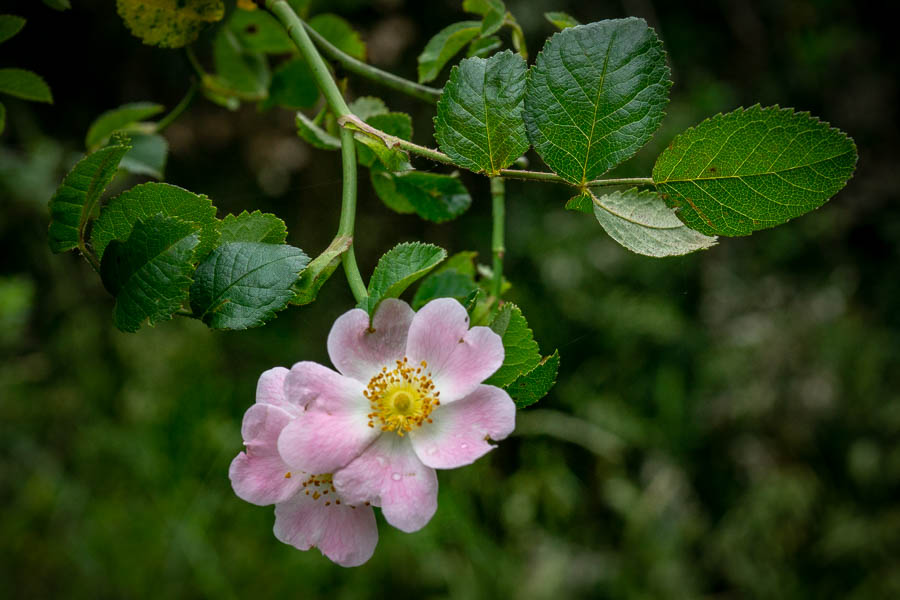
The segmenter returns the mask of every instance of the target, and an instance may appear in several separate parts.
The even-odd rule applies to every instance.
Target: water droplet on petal
[[[464,449],[468,448],[468,444],[466,443],[462,443],[460,446],[460,448]]]
[[[400,473],[394,472],[391,476],[392,480],[397,481],[401,480],[402,477]]]
[[[382,466],[385,464],[385,460],[384,457],[380,456],[376,456],[376,460],[379,465]]]

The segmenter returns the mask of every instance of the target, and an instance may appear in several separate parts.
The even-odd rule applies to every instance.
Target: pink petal
[[[392,525],[406,532],[413,532],[425,526],[436,511],[438,482],[435,471],[423,465],[414,452],[407,438],[391,433],[385,433],[380,436],[367,450],[345,468],[335,472],[333,477],[334,485],[343,499],[352,504],[371,503],[382,508],[385,519]]]
[[[278,439],[277,448],[283,460],[293,468],[311,473],[330,473],[345,466],[362,453],[381,432],[378,428],[368,427],[367,406],[357,406],[349,409],[339,409],[332,413],[314,408],[306,411],[285,427]]]
[[[424,464],[431,468],[448,469],[470,464],[494,448],[486,439],[499,440],[506,438],[515,428],[515,405],[506,391],[490,385],[479,385],[473,393],[455,402],[437,407],[431,414],[432,421],[409,433],[413,449]]]
[[[284,386],[285,379],[289,371],[283,367],[275,367],[262,373],[258,381],[256,392],[256,402],[262,404],[268,404],[278,406],[294,416],[302,411],[302,407],[288,400],[285,395]]]
[[[238,497],[257,505],[266,505],[280,502],[294,494],[302,482],[302,477],[285,477],[291,470],[280,457],[277,447],[278,437],[282,430],[292,419],[290,414],[278,407],[270,404],[255,404],[246,411],[242,425],[242,434],[246,448],[245,452],[239,453],[232,462],[229,469],[229,476],[234,490]]]
[[[463,306],[455,299],[444,298],[431,301],[417,312],[410,327],[406,353],[413,365],[426,360],[442,404],[459,399],[469,394],[485,379],[495,372],[503,364],[504,354],[502,338],[487,327],[474,327],[470,331],[468,314]]]
[[[289,500],[276,505],[274,533],[276,538],[301,550],[307,550],[315,546],[329,559],[344,567],[358,566],[366,562],[373,554],[378,538],[378,532],[373,510],[365,505],[354,507],[346,504],[326,506],[324,496],[316,500],[304,494],[298,494]]]
[[[295,363],[286,376],[284,386],[286,396],[293,402],[301,406],[311,408],[316,407],[327,412],[340,410],[358,405],[368,408],[369,404],[363,395],[365,385],[353,379],[344,376],[318,363],[307,361]]]
[[[341,373],[366,384],[384,366],[392,366],[395,360],[403,358],[406,345],[407,334],[414,315],[412,310],[405,302],[395,299],[386,299],[379,305],[370,327],[368,314],[364,310],[354,309],[345,313],[336,320],[328,337],[327,344],[328,352],[332,362]]]

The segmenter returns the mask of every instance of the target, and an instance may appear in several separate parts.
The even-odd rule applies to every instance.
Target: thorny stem
[[[493,222],[492,233],[492,255],[493,259],[492,268],[493,272],[492,295],[499,301],[502,292],[503,262],[505,251],[504,227],[505,223],[505,180],[499,177],[490,178],[490,185],[492,200],[492,218]]]
[[[309,35],[327,56],[339,63],[348,71],[435,105],[442,91],[439,89],[419,84],[375,67],[357,59],[345,53],[333,45],[306,23],[304,22],[304,26]]]
[[[327,66],[306,31],[302,22],[285,0],[267,0],[266,6],[280,21],[310,67],[318,87],[325,97],[332,111],[339,117],[352,116],[348,107]],[[337,236],[347,236],[352,238],[354,232],[357,194],[357,171],[355,142],[351,131],[344,129],[341,134],[343,188],[340,220]],[[342,256],[342,262],[349,286],[356,300],[360,302],[367,298],[367,292],[356,262],[352,245]]]
[[[200,86],[197,82],[194,82],[180,102],[173,108],[171,112],[158,122],[156,126],[156,132],[159,133],[166,129],[170,125],[188,108],[194,99]]]

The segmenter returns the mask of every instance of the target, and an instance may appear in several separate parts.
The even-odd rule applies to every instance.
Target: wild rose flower
[[[504,352],[501,338],[488,327],[469,327],[468,314],[460,303],[452,299],[436,299],[415,313],[404,301],[389,299],[382,302],[370,325],[367,312],[355,308],[337,319],[326,342],[331,360],[339,372],[312,362],[297,362],[285,379],[285,394],[308,409],[285,426],[278,439],[278,452],[289,468],[318,473],[333,473],[333,484],[345,501],[358,505],[368,502],[381,508],[388,523],[410,533],[426,525],[437,509],[437,469],[449,469],[469,464],[493,448],[489,441],[503,439],[515,429],[515,406],[508,394],[499,388],[481,383],[503,364]]]
[[[317,546],[326,557],[343,566],[357,566],[367,561],[373,553],[378,539],[377,528],[372,508],[361,503],[355,506],[344,501],[336,491],[330,473],[309,474],[292,468],[283,461],[278,452],[277,441],[284,428],[304,412],[303,406],[284,396],[284,383],[289,370],[277,367],[263,373],[258,381],[256,403],[246,411],[242,425],[242,436],[247,451],[238,454],[230,465],[229,474],[234,491],[240,498],[257,505],[275,504],[275,536],[281,541],[304,551]]]

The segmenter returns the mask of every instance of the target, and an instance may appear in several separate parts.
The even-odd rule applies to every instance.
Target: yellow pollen
[[[292,477],[292,473],[290,472],[286,472],[284,477],[287,479],[290,479]]]
[[[318,474],[309,476],[307,480],[302,483],[303,488],[307,488],[304,495],[310,496],[314,500],[318,500],[331,492],[337,494],[336,490],[333,484],[332,474]],[[325,503],[326,507],[332,503],[330,501]],[[336,500],[335,504],[340,504]]]
[[[435,389],[431,374],[427,369],[427,364],[424,360],[418,365],[411,365],[407,357],[396,361],[396,367],[389,371],[386,366],[370,380],[364,393],[365,397],[369,400],[372,410],[368,415],[370,427],[380,426],[382,431],[394,431],[401,436],[426,422],[431,422],[429,416],[433,409],[440,404],[438,400],[439,393]]]

